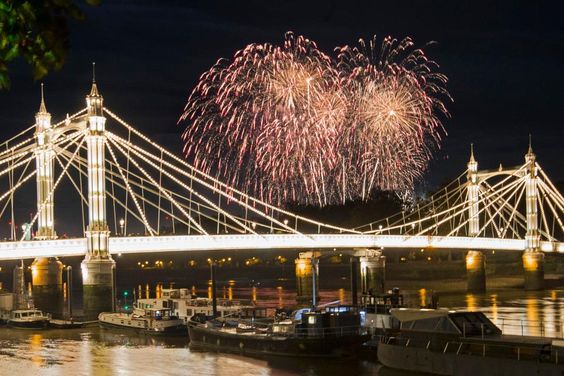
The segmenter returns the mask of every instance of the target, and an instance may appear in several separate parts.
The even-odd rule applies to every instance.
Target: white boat
[[[140,334],[159,335],[186,335],[187,331],[187,327],[183,320],[171,314],[170,308],[141,308],[135,307],[133,313],[125,313],[103,312],[98,315],[99,324],[102,328],[119,329],[123,329],[133,331]]]
[[[10,327],[22,329],[44,329],[48,327],[50,319],[50,316],[45,314],[41,311],[36,309],[23,309],[21,310],[13,310],[10,315],[10,317],[7,321],[7,325]]]
[[[152,298],[138,299],[135,306],[141,309],[170,309],[172,315],[176,316],[181,319],[186,323],[195,315],[213,316],[212,299],[204,298],[198,298],[191,295],[188,289],[182,288],[180,289],[163,289],[162,294],[160,298]],[[257,310],[257,306],[249,300],[239,300],[217,299],[217,317],[222,317],[238,315],[249,316],[247,313]]]

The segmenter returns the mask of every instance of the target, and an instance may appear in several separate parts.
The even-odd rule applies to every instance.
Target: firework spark
[[[323,205],[367,196],[375,189],[405,190],[412,186],[426,168],[433,148],[439,144],[442,125],[436,114],[448,114],[439,97],[448,94],[444,88],[446,77],[432,72],[435,65],[408,39],[398,42],[389,38],[385,39],[379,56],[375,55],[375,39],[367,46],[361,39],[359,47],[339,47],[337,62],[317,49],[315,42],[288,32],[283,45],[252,44],[237,52],[231,61],[221,59],[203,75],[190,96],[181,119],[190,122],[183,134],[185,154],[192,159],[198,168],[222,178],[237,187],[272,203],[298,202]]]
[[[445,88],[447,80],[446,76],[432,71],[437,65],[426,57],[421,49],[414,49],[412,40],[408,38],[398,41],[390,37],[384,39],[379,49],[375,37],[367,44],[361,39],[357,47],[345,46],[337,49],[339,71],[341,75],[343,89],[351,100],[351,110],[343,140],[344,150],[348,151],[345,167],[350,175],[344,194],[352,198],[359,197],[366,198],[373,189],[404,191],[412,189],[414,182],[421,178],[427,167],[434,148],[438,147],[444,130],[440,118],[449,114],[441,98],[451,99]]]

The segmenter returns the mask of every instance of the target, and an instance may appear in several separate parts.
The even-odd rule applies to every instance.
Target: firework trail
[[[426,168],[434,145],[438,145],[442,126],[434,111],[447,114],[442,102],[434,95],[449,95],[444,89],[446,77],[433,73],[434,63],[426,59],[421,50],[412,49],[412,43],[408,38],[399,43],[391,39],[384,40],[380,55],[375,57],[374,39],[367,48],[361,39],[359,47],[340,47],[337,62],[319,50],[315,42],[288,32],[283,45],[253,44],[236,53],[232,60],[220,59],[210,70],[203,74],[190,96],[180,121],[189,121],[183,136],[185,154],[193,160],[196,167],[221,178],[238,188],[275,204],[294,202],[324,205],[360,197],[367,198],[374,189],[408,189]]]

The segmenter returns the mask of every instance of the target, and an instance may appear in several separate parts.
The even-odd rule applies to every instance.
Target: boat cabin
[[[168,309],[172,310],[172,315],[183,319],[187,322],[193,316],[197,315],[212,316],[212,300],[207,298],[198,298],[192,295],[188,289],[183,288],[179,289],[162,289],[162,297],[158,298],[150,298],[138,299],[135,306],[139,309],[157,308],[160,309]],[[252,312],[255,308],[254,304],[249,300],[232,300],[219,298],[217,302],[218,315],[222,317],[227,316],[232,316],[236,313],[238,316],[247,317],[254,317],[259,315]],[[241,309],[246,312],[240,313]]]
[[[412,309],[400,308],[390,310],[392,316],[399,321],[399,326],[402,332],[424,332],[428,333],[457,335],[465,337],[470,336],[478,336],[499,335],[503,332],[481,312],[475,312],[463,311],[459,312],[442,309]]]
[[[141,309],[135,307],[134,314],[141,317],[153,319],[158,320],[164,320],[177,319],[177,317],[172,314],[172,310],[169,308],[156,308],[153,307],[149,308],[145,308]]]
[[[305,334],[308,336],[340,334],[358,334],[361,322],[359,312],[357,308],[352,306],[331,306],[321,310],[316,310],[302,311],[300,314],[301,320],[296,323],[296,332]],[[297,318],[298,314],[293,317]]]
[[[12,311],[12,318],[15,319],[25,319],[37,317],[45,317],[45,316],[42,311],[38,310],[16,310]]]
[[[390,292],[383,294],[370,294],[361,296],[361,303],[360,305],[365,313],[385,314],[389,314],[390,309],[395,308],[399,308],[404,306],[404,302],[403,295],[399,293],[399,288],[393,288]]]

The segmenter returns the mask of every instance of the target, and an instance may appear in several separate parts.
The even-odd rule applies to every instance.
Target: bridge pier
[[[351,293],[351,302],[354,307],[358,304],[358,284],[359,264],[358,257],[352,256],[350,260],[350,271]]]
[[[112,259],[84,259],[81,264],[83,283],[83,301],[84,317],[95,320],[100,312],[115,311],[115,304],[114,287],[115,283],[114,279],[115,261]]]
[[[371,295],[385,292],[385,269],[386,257],[383,255],[381,250],[375,250],[367,249],[355,252],[357,256],[360,256],[360,272],[361,290],[363,295]]]
[[[544,260],[545,256],[543,252],[539,251],[530,251],[528,250],[524,252],[522,257],[524,270],[524,288],[529,291],[540,290],[544,289]]]
[[[35,307],[56,317],[61,317],[63,313],[63,285],[62,278],[63,264],[57,258],[51,257],[49,258],[36,258],[31,265],[32,279],[32,294]]]
[[[319,272],[317,256],[316,252],[304,252],[299,254],[299,258],[295,259],[296,270],[295,268],[297,287],[297,294],[296,299],[298,306],[315,306],[318,300],[319,292]]]
[[[466,256],[467,292],[481,293],[486,291],[486,256],[482,252],[478,251],[470,250]]]
[[[15,266],[13,273],[13,285],[12,289],[14,296],[13,309],[28,309],[28,300],[26,294],[25,285],[25,276],[23,260],[22,260],[21,264]]]

